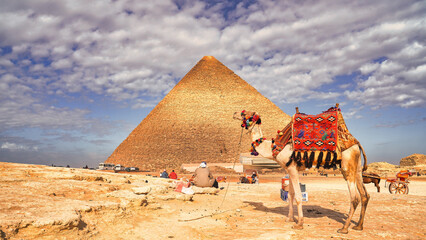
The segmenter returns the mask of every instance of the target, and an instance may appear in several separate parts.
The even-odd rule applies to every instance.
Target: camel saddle
[[[304,166],[309,169],[312,165],[321,166],[325,168],[336,168],[336,165],[340,163],[341,157],[341,152],[359,143],[350,133],[347,128],[340,109],[336,103],[336,107],[332,107],[318,115],[309,115],[302,113],[296,107],[296,112],[291,121],[283,130],[279,131],[277,137],[273,140],[272,149],[274,158],[278,155],[287,144],[291,143],[293,147],[293,152],[292,159],[296,161],[299,166]],[[286,164],[290,165],[291,161]],[[325,157],[323,162],[323,155]]]

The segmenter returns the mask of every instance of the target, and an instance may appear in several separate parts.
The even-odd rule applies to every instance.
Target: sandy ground
[[[140,175],[109,173],[90,170],[59,168],[32,165],[0,163],[0,239],[202,239],[426,239],[426,181],[422,178],[410,178],[409,195],[392,195],[384,186],[384,180],[380,184],[382,188],[379,194],[373,184],[365,185],[371,197],[367,212],[363,231],[350,230],[348,234],[336,233],[345,221],[349,207],[349,196],[346,183],[341,177],[301,176],[301,181],[306,184],[309,201],[304,203],[305,226],[303,230],[292,230],[293,223],[287,222],[288,204],[280,199],[280,175],[269,176],[260,176],[260,184],[249,185],[232,182],[219,184],[226,188],[215,194],[203,194],[187,195],[173,191],[173,181]],[[135,194],[135,189],[147,189],[151,190],[146,194]],[[358,221],[359,209],[357,209],[351,225]]]

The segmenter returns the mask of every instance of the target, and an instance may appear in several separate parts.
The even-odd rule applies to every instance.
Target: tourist
[[[169,178],[168,174],[165,168],[164,170],[161,174],[160,177],[163,178]]]
[[[212,187],[219,188],[218,183],[211,173],[209,167],[208,169],[207,164],[204,160],[200,165],[199,168],[196,169],[194,175],[192,176],[193,182],[194,185],[198,187]]]
[[[173,169],[172,171],[169,175],[169,178],[173,179],[177,179],[177,175]]]
[[[256,172],[254,170],[253,173],[251,177],[252,181],[253,184],[257,182],[258,181]]]

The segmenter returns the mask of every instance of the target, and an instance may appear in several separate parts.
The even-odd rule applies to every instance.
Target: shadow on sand
[[[320,207],[322,206],[303,204],[303,213],[304,217],[309,218],[318,218],[327,217],[343,224],[344,224],[347,218],[347,214],[342,213],[331,209]],[[269,213],[281,214],[287,217],[289,212],[288,206],[276,207],[271,208],[264,206],[263,202],[259,202],[243,201],[246,203],[254,207],[254,210],[261,211]],[[294,205],[295,213],[295,217],[297,217],[297,207],[298,206]],[[356,224],[356,222],[351,219],[351,223]],[[356,216],[354,213],[354,219]]]

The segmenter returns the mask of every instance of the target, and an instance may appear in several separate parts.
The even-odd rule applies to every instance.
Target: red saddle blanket
[[[296,151],[330,151],[335,152],[337,147],[338,139],[338,108],[332,108],[318,115],[307,115],[302,113],[298,113],[294,115],[293,122],[293,149]]]

